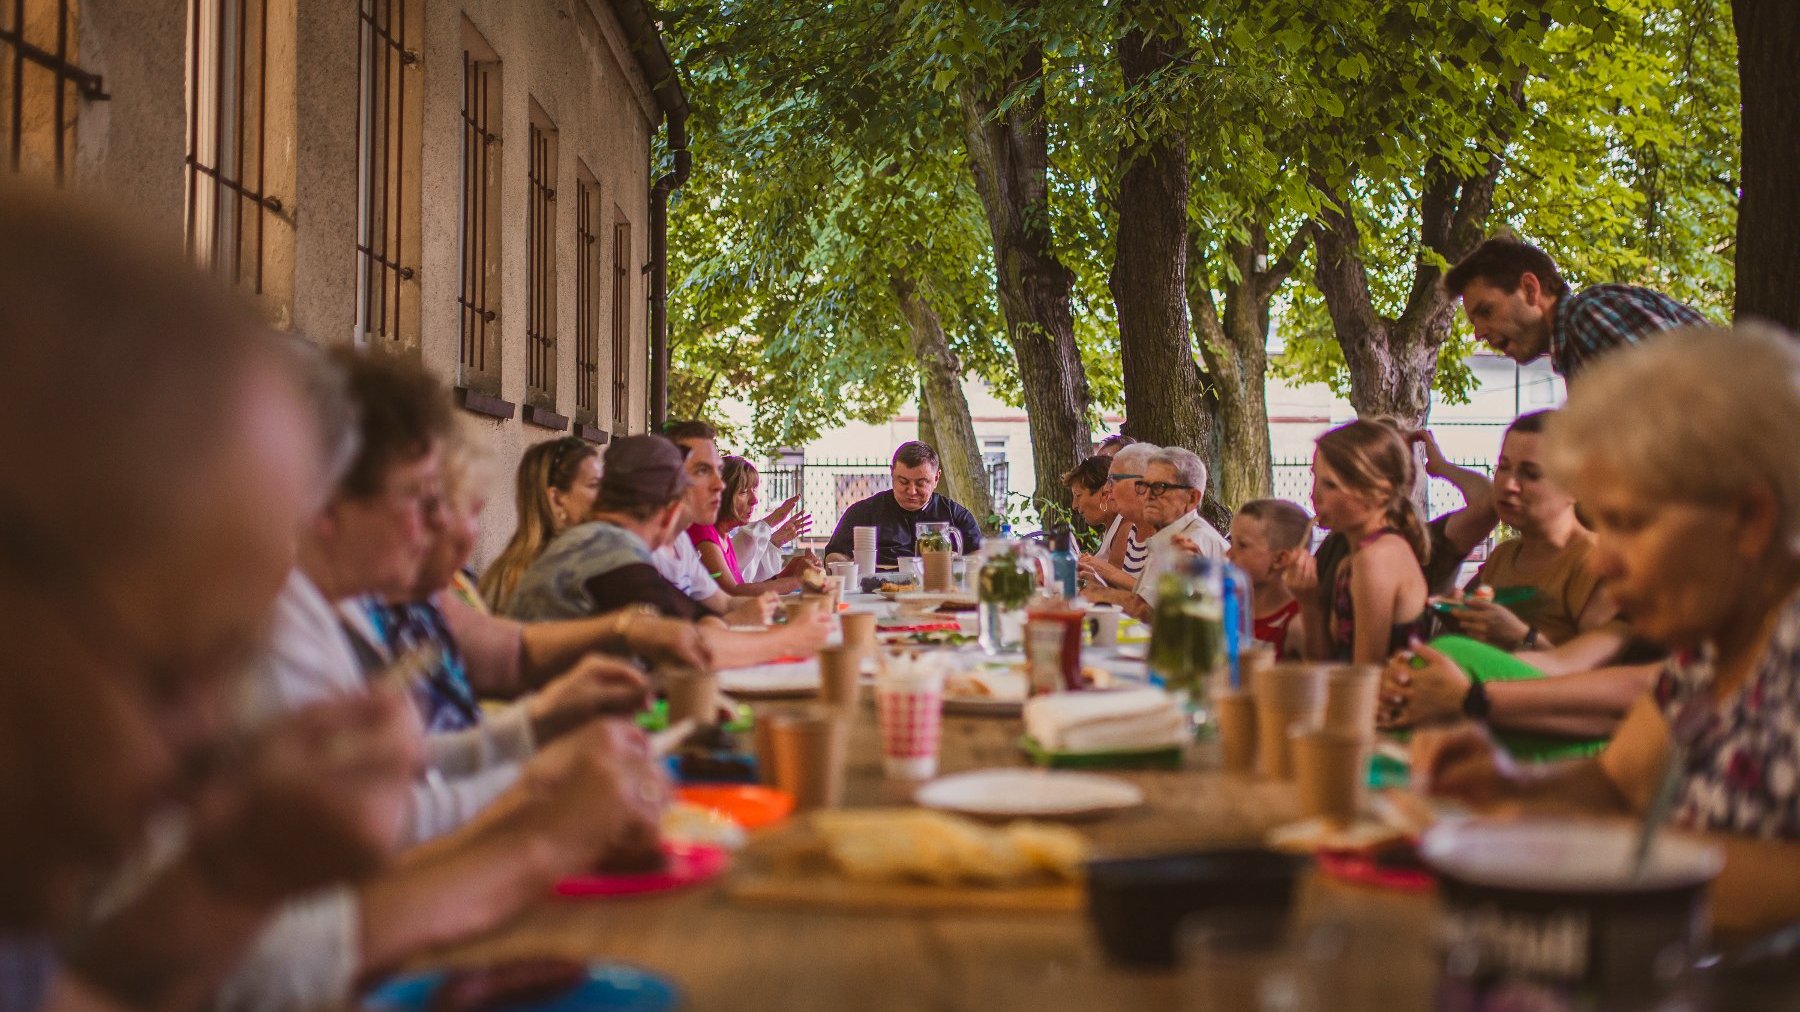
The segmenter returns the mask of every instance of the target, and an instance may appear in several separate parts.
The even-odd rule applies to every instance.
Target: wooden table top
[[[619,900],[546,900],[491,937],[434,955],[425,963],[464,964],[527,956],[620,960],[676,980],[689,1010],[919,1010],[1175,1009],[1207,1007],[1183,999],[1180,973],[1131,970],[1108,963],[1082,912],[1020,915],[956,911],[872,913],[739,905],[716,883],[687,891]],[[1200,745],[1182,770],[1116,772],[1142,787],[1148,802],[1140,809],[1080,826],[1103,856],[1258,843],[1269,829],[1298,817],[1292,787],[1213,771],[1209,747]],[[1309,916],[1347,917],[1378,928],[1357,932],[1359,940],[1386,942],[1364,958],[1393,967],[1375,976],[1390,993],[1331,1008],[1371,1007],[1390,1012],[1427,1007],[1429,988],[1419,989],[1419,966],[1402,973],[1396,961],[1418,963],[1423,944],[1403,945],[1397,933],[1423,938],[1437,915],[1431,899],[1360,889],[1314,877],[1302,892]],[[1019,719],[945,715],[940,757],[941,773],[1026,764],[1017,746]],[[872,706],[857,711],[852,731],[846,797],[849,806],[908,804],[913,785],[884,778]]]

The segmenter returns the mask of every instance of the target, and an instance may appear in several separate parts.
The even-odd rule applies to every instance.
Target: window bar
[[[405,97],[407,88],[404,70],[408,63],[405,42],[407,38],[406,3],[402,0],[398,7],[398,31],[392,31],[395,25],[394,0],[389,0],[387,23],[391,33],[391,55],[399,62],[395,72],[399,82],[395,95],[397,128],[386,156],[389,176],[393,179],[392,212],[385,220],[391,224],[392,243],[391,262],[396,267],[403,262],[404,180],[406,168],[404,155],[405,143]],[[396,341],[401,337],[400,320],[402,295],[400,282],[406,279],[405,269],[401,267],[391,286],[393,293],[392,336]],[[384,228],[384,250],[390,229]]]
[[[237,96],[234,109],[236,121],[234,138],[235,162],[233,178],[241,183],[245,179],[244,166],[245,142],[244,131],[245,115],[248,0],[239,0],[237,23],[238,42],[236,55],[237,71],[234,83]],[[243,256],[242,251],[244,206],[242,193],[233,196],[233,229],[231,278],[234,285],[241,281]]]
[[[481,266],[479,281],[479,294],[481,309],[480,341],[477,347],[480,371],[486,373],[487,327],[489,316],[487,307],[489,179],[490,164],[488,150],[489,141],[488,76],[486,69],[478,67],[479,111],[480,120],[479,137],[479,158],[481,187],[479,195],[480,209],[480,227],[479,262]]]
[[[224,188],[216,184],[223,173],[217,163],[221,162],[220,149],[225,130],[226,106],[223,94],[227,68],[227,48],[225,44],[226,14],[228,0],[217,0],[217,24],[215,40],[216,58],[215,88],[218,93],[215,103],[215,128],[212,157],[216,173],[212,190],[213,213],[210,222],[209,248],[212,258],[212,269],[217,271],[221,254],[217,248]]]
[[[263,272],[265,205],[267,199],[265,161],[267,130],[268,40],[268,0],[261,0],[259,24],[259,71],[257,125],[257,183],[254,191],[264,200],[256,204],[256,254],[254,280],[254,291],[259,294],[263,292]]]
[[[385,213],[388,196],[387,176],[392,173],[391,156],[391,135],[393,124],[391,114],[393,79],[392,69],[393,55],[392,47],[384,41],[380,48],[381,85],[379,91],[381,110],[379,145],[371,144],[371,157],[379,150],[380,172],[371,181],[371,197],[374,192],[374,186],[379,179],[384,213],[378,218],[372,216],[370,220],[372,247],[379,227],[379,248],[382,256],[387,256],[389,251],[388,233],[390,219]],[[382,327],[381,332],[386,333],[388,321],[386,311],[389,280],[387,270],[377,270],[372,264],[370,270],[380,284],[371,286],[370,293],[375,305],[383,308],[380,317]],[[384,25],[392,26],[392,0],[384,0]]]
[[[23,142],[24,101],[23,72],[25,57],[25,21],[24,0],[15,0],[12,33],[16,35],[12,74],[12,95],[13,111],[10,142],[10,166],[13,171],[20,170]]]
[[[58,0],[56,66],[54,73],[54,94],[53,101],[54,117],[51,127],[54,137],[54,178],[59,185],[63,182],[65,170],[65,155],[63,137],[63,125],[65,121],[65,76],[62,69],[67,65],[68,53],[68,15],[67,0]],[[23,35],[23,24],[19,29]]]
[[[197,210],[199,173],[195,170],[198,165],[200,90],[200,21],[202,15],[198,0],[189,0],[194,3],[190,34],[189,117],[188,158],[189,164],[186,210],[187,219],[185,233],[187,250],[191,259],[197,247],[196,231],[198,216]]]

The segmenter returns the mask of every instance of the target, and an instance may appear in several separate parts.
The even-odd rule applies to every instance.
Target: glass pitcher
[[[1211,724],[1210,693],[1215,684],[1238,684],[1239,653],[1250,642],[1251,603],[1246,575],[1228,563],[1195,557],[1162,575],[1152,621],[1149,660],[1151,672],[1180,700],[1197,730]]]
[[[950,522],[921,522],[915,524],[915,553],[922,556],[928,551],[939,550],[948,550],[958,556],[963,554],[964,547],[960,531]]]
[[[1055,582],[1050,556],[1035,543],[1018,540],[1004,534],[984,543],[977,585],[980,643],[985,652],[994,654],[1021,649],[1027,605]]]

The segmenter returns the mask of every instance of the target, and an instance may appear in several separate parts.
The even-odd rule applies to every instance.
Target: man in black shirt
[[[890,462],[893,487],[854,504],[844,511],[825,551],[825,562],[851,561],[854,548],[854,529],[859,526],[878,527],[877,542],[878,566],[896,567],[898,557],[915,555],[915,524],[925,522],[948,522],[961,533],[963,552],[970,553],[981,545],[981,531],[974,515],[965,507],[935,492],[942,473],[937,451],[924,442],[910,441],[899,446]]]

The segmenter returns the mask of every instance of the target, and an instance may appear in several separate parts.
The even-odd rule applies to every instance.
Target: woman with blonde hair
[[[516,498],[517,527],[511,539],[482,577],[479,589],[488,606],[496,613],[506,613],[520,577],[538,557],[550,540],[563,530],[587,520],[600,490],[600,460],[595,446],[572,436],[536,443],[522,456],[517,473]]]
[[[1302,603],[1308,657],[1378,664],[1406,644],[1420,630],[1429,593],[1423,568],[1432,551],[1426,526],[1410,496],[1415,479],[1411,450],[1392,426],[1361,419],[1327,432],[1318,439],[1312,466],[1314,475],[1312,503],[1319,525],[1343,534],[1351,547],[1349,557],[1336,567],[1327,603],[1318,592],[1317,570],[1305,565],[1295,566],[1289,577],[1290,587]]]
[[[1608,355],[1571,384],[1568,404],[1546,427],[1549,476],[1579,499],[1595,535],[1590,561],[1638,634],[1672,651],[1652,690],[1634,703],[1604,752],[1592,758],[1535,766],[1516,765],[1476,723],[1420,732],[1414,741],[1414,776],[1432,791],[1478,805],[1638,816],[1673,789],[1672,825],[1721,845],[1726,864],[1710,895],[1716,928],[1741,932],[1764,930],[1800,918],[1800,676],[1800,348],[1791,337],[1767,328],[1676,331]]]

